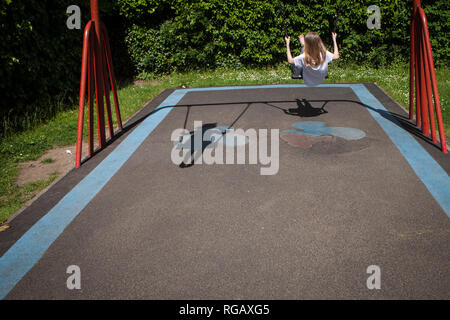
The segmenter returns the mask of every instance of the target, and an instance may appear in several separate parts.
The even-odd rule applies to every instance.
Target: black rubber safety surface
[[[109,182],[72,222],[33,268],[8,295],[8,299],[332,299],[450,299],[449,263],[450,223],[448,217],[390,139],[349,88],[297,88],[293,89],[261,89],[188,93],[160,124]],[[354,128],[364,131],[366,137],[353,141],[334,137],[313,142],[311,146],[295,146],[279,139],[279,170],[276,175],[264,176],[260,174],[261,164],[195,165],[183,168],[172,163],[170,155],[173,147],[170,136],[174,129],[185,127],[192,132],[195,120],[209,126],[231,126],[244,129],[293,129],[293,123],[304,121],[322,121],[328,126]],[[0,234],[0,254],[6,253],[9,247],[108,155],[142,120],[173,91],[167,90],[151,102],[129,122],[129,130],[78,170],[73,170],[12,221],[10,229]],[[374,84],[364,84],[384,106],[401,120],[408,115]],[[286,110],[297,108],[296,98],[305,99],[319,109],[324,105],[325,113],[311,117],[302,117]],[[449,174],[450,170],[449,157],[413,132],[414,136]],[[66,269],[70,264],[81,267],[82,290],[68,290]],[[381,267],[381,290],[368,290],[366,270],[371,264]]]

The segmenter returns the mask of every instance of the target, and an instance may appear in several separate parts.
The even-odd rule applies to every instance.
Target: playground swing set
[[[91,19],[87,24],[84,31],[79,103],[77,139],[75,167],[79,168],[81,163],[86,93],[88,97],[88,137],[89,159],[94,153],[94,96],[96,105],[98,140],[98,149],[103,149],[106,145],[105,106],[108,125],[109,135],[111,139],[115,136],[111,109],[110,92],[112,92],[119,131],[123,130],[116,84],[108,35],[106,27],[100,19],[98,0],[90,0],[91,10]],[[436,132],[436,121],[438,126],[439,140],[442,153],[448,153],[447,149],[440,103],[426,15],[421,7],[421,0],[413,0],[413,7],[411,19],[410,74],[409,119],[414,120],[414,103],[416,112],[416,126],[422,130],[423,135],[431,138],[434,144],[438,144]],[[287,35],[287,27],[284,10],[279,0],[285,35]],[[291,65],[291,75],[293,79],[302,79],[297,69]],[[334,23],[334,33],[336,31],[340,8],[340,5]]]

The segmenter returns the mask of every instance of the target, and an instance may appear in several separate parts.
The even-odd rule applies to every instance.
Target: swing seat
[[[295,80],[298,79],[303,79],[302,73],[300,68],[294,65],[290,65],[291,71],[291,78]]]
[[[303,78],[302,73],[300,68],[294,65],[290,65],[291,71],[291,78],[295,80],[302,80]],[[325,78],[326,80],[328,77],[328,73]]]

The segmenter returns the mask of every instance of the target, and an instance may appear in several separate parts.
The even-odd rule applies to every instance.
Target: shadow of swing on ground
[[[327,100],[320,108],[314,107],[311,104],[307,99],[297,99],[296,102],[298,107],[285,110],[285,113],[289,115],[296,115],[302,117],[315,117],[328,112],[329,111],[325,110],[325,106],[328,102]]]
[[[197,159],[202,156],[204,151],[207,147],[214,142],[210,140],[204,140],[203,138],[206,132],[217,127],[217,123],[206,123],[208,124],[203,124],[201,128],[194,130],[189,133],[189,138],[186,138],[187,142],[180,141],[179,143],[182,144],[185,149],[189,149],[190,151],[183,160],[179,166],[181,168],[187,168],[193,166]],[[201,145],[198,150],[196,149],[195,140],[194,136],[198,136],[202,137]],[[180,139],[181,140],[185,137],[181,136]],[[186,146],[187,143],[190,146]]]

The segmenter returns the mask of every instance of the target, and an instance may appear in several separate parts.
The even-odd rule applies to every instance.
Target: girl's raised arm
[[[291,63],[291,65],[295,64],[295,63],[290,50],[290,36],[285,36],[286,47],[287,51],[287,59],[290,65]]]
[[[331,59],[335,60],[339,59],[339,52],[336,40],[337,36],[337,33],[333,32],[332,31],[332,35],[334,47],[333,58]]]

